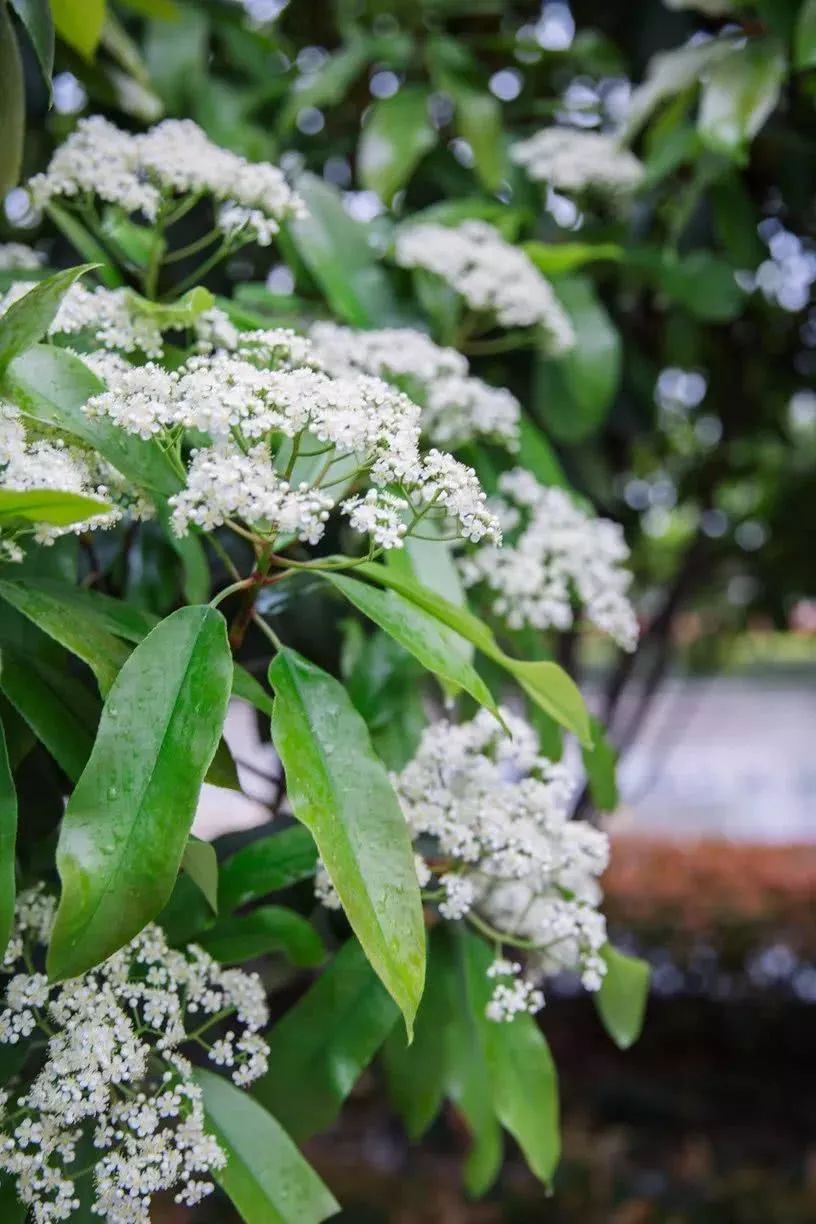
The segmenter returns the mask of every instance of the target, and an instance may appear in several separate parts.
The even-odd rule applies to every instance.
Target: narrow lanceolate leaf
[[[38,342],[45,336],[57,312],[65,294],[80,276],[93,268],[94,264],[86,264],[59,272],[35,284],[0,316],[0,373],[13,358]]]
[[[14,187],[18,179],[21,165],[25,124],[25,100],[23,71],[15,32],[5,3],[0,3],[0,133],[0,196]]]
[[[344,945],[311,988],[274,1027],[268,1037],[270,1048],[269,1071],[253,1088],[253,1093],[281,1122],[299,1143],[332,1124],[362,1071],[371,1062],[399,1018],[399,1011],[373,972],[358,942],[353,938]]]
[[[298,913],[286,907],[269,905],[256,908],[248,914],[222,919],[198,941],[221,964],[237,964],[273,953],[282,953],[295,965],[301,967],[315,967],[323,961],[325,954],[323,942],[312,925]]]
[[[54,31],[49,4],[49,0],[10,0],[11,6],[25,27],[35,52],[50,95],[54,56]]]
[[[65,0],[50,0],[54,23],[57,32],[61,38],[88,60],[92,59],[100,40],[106,16],[106,0]]]
[[[457,607],[439,595],[402,574],[380,564],[367,562],[356,566],[356,572],[399,593],[463,636],[512,675],[531,699],[569,731],[573,732],[584,746],[591,747],[592,739],[589,715],[579,690],[565,671],[550,661],[528,661],[512,658],[502,651],[489,627],[466,609]]]
[[[93,670],[102,693],[107,693],[130,652],[130,648],[95,622],[93,618],[84,616],[69,602],[64,602],[47,591],[26,584],[0,580],[0,596],[71,653],[85,662]]]
[[[29,656],[18,655],[4,648],[0,670],[0,687],[13,706],[72,782],[79,778],[89,758],[93,742],[93,732],[98,716],[98,707],[91,693],[77,679],[54,670],[49,663]]]
[[[4,729],[0,723],[0,959],[4,954],[12,928],[14,912],[16,879],[15,860],[17,821],[17,797],[7,751]]]
[[[190,878],[205,898],[214,913],[218,914],[218,863],[216,854],[212,844],[190,836],[184,850],[181,865],[182,869]]]
[[[276,1119],[246,1093],[235,1087],[223,1076],[199,1068],[195,1074],[203,1093],[207,1129],[212,1133],[227,1156],[226,1166],[216,1173],[216,1179],[235,1206],[245,1224],[320,1224],[339,1210],[338,1204]]]
[[[428,118],[428,90],[417,85],[401,88],[393,97],[374,102],[358,144],[357,164],[360,180],[363,186],[374,191],[386,203],[390,203],[395,193],[408,182],[418,162],[436,143],[438,137]]]
[[[231,687],[232,664],[223,617],[210,607],[187,607],[164,619],[135,649],[109,692],[90,759],[67,805],[57,851],[57,866],[63,887],[47,961],[49,975],[58,980],[82,973],[115,952],[157,915],[170,897],[183,855],[203,778],[218,746]]]
[[[606,1031],[621,1049],[628,1049],[638,1038],[642,1029],[650,978],[650,968],[647,962],[640,958],[621,953],[609,944],[600,952],[608,967],[601,988],[594,996],[597,1009]]]
[[[58,526],[68,526],[109,510],[110,506],[97,498],[50,489],[20,491],[0,489],[0,520],[22,518],[29,522],[35,522]]]
[[[415,657],[427,670],[467,692],[480,704],[498,715],[498,711],[491,693],[468,658],[468,643],[458,635],[452,633],[436,618],[392,590],[381,590],[359,580],[335,573],[327,573],[326,578],[356,607]]]
[[[368,730],[341,683],[292,650],[283,649],[269,668],[269,678],[276,695],[272,720],[273,741],[285,768],[289,800],[296,817],[311,831],[349,921],[376,972],[402,1010],[409,1033],[423,989],[425,962],[425,932],[412,848],[407,826],[384,767],[373,751]]]
[[[317,848],[309,830],[299,824],[251,843],[222,862],[219,883],[219,904],[222,911],[228,911],[257,900],[309,877],[314,874],[317,860]]]

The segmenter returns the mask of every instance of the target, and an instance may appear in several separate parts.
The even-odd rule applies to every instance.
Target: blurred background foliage
[[[633,552],[643,636],[634,656],[619,655],[593,636],[565,635],[560,658],[588,685],[625,765],[669,676],[790,667],[810,681],[816,618],[813,570],[816,368],[816,6],[812,0],[700,1],[599,0],[325,0],[131,0],[52,3],[57,29],[52,109],[39,66],[52,52],[37,39],[36,2],[0,4],[0,89],[9,133],[27,109],[25,147],[11,141],[6,183],[39,170],[79,116],[99,110],[134,128],[166,115],[191,116],[218,142],[254,158],[279,161],[307,194],[312,213],[307,236],[289,238],[283,264],[257,248],[232,260],[212,278],[244,323],[320,317],[324,295],[340,318],[359,327],[405,322],[409,272],[388,267],[394,227],[409,216],[448,222],[482,216],[523,247],[553,284],[579,335],[577,351],[556,360],[511,340],[470,344],[474,372],[514,391],[524,405],[523,460],[546,483],[568,483],[602,513],[623,523]],[[816,861],[813,848],[644,839],[622,829],[606,884],[610,922],[619,942],[649,955],[657,970],[644,1040],[627,1056],[606,1044],[586,1003],[565,994],[547,1006],[546,1026],[562,1074],[566,1157],[550,1202],[511,1153],[501,1182],[485,1202],[470,1206],[459,1189],[456,1159],[466,1139],[452,1112],[414,1149],[386,1110],[377,1071],[364,1078],[338,1126],[310,1149],[354,1221],[738,1221],[808,1221],[816,1218],[816,1116],[808,1086],[814,1069]],[[534,186],[507,157],[511,143],[553,122],[624,133],[646,165],[646,186],[627,213]],[[12,186],[0,222],[0,239],[41,243],[59,266],[63,239]],[[138,599],[159,612],[172,604],[173,555],[146,531]],[[413,286],[438,341],[451,340],[457,322],[446,293],[419,276]],[[412,673],[395,665],[383,733],[411,715]],[[488,486],[509,458],[481,444],[469,454]],[[295,619],[302,628],[328,614],[303,588]]]

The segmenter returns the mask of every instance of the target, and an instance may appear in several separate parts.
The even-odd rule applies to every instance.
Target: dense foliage
[[[649,970],[608,943],[600,883],[610,848],[596,816],[616,807],[615,752],[631,743],[670,661],[678,611],[691,607],[733,630],[758,611],[782,622],[808,593],[806,493],[816,451],[810,295],[816,260],[808,240],[816,167],[808,159],[816,43],[814,3],[639,6],[566,5],[335,3],[315,22],[311,5],[180,0],[0,0],[0,168],[9,241],[0,247],[0,716],[0,937],[6,945],[0,1039],[3,1100],[0,1201],[39,1222],[95,1213],[115,1222],[149,1220],[152,1197],[167,1190],[193,1208],[218,1182],[246,1221],[321,1221],[337,1204],[294,1146],[332,1124],[361,1071],[376,1060],[407,1134],[418,1139],[450,1101],[472,1136],[463,1176],[472,1194],[494,1183],[507,1131],[540,1181],[551,1184],[559,1161],[558,1088],[541,1012],[553,975],[576,975],[615,1043],[631,1046],[642,1025]],[[231,698],[252,705],[280,760],[274,827],[246,844],[202,842],[190,834],[203,782],[241,788],[222,730]],[[589,652],[609,661],[601,708],[590,715],[578,683]],[[579,748],[588,791],[577,792]]]

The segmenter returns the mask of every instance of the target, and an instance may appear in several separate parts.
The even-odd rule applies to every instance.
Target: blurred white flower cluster
[[[643,165],[629,150],[620,147],[614,135],[568,127],[553,126],[539,131],[529,138],[514,145],[511,151],[511,159],[524,167],[531,178],[563,191],[579,193],[591,190],[614,198],[627,197],[637,189],[643,179]]]
[[[512,629],[531,628],[567,630],[574,624],[577,604],[590,622],[628,651],[634,649],[639,635],[636,615],[627,594],[632,575],[624,566],[630,554],[619,525],[609,520],[595,517],[583,510],[564,489],[541,486],[530,472],[517,468],[499,477],[500,499],[491,504],[510,540],[503,548],[487,547],[459,559],[460,571],[467,587],[481,587],[489,596],[491,611]]]
[[[467,359],[455,349],[438,345],[425,334],[410,328],[396,328],[362,331],[321,321],[312,327],[310,335],[320,360],[328,372],[338,376],[356,372],[377,376],[396,385],[422,406],[421,426],[424,435],[436,445],[457,448],[477,438],[485,438],[513,450],[517,449],[520,412],[518,400],[507,389],[494,387],[470,375]]]
[[[44,262],[43,256],[33,248],[21,243],[11,242],[0,245],[0,271],[13,271],[18,269],[33,270],[40,268]]]
[[[191,199],[208,196],[218,205],[217,222],[224,235],[269,245],[283,220],[303,215],[303,202],[288,185],[282,171],[268,163],[254,163],[214,144],[192,120],[167,119],[142,134],[125,133],[98,115],[80,121],[75,130],[55,152],[46,172],[32,178],[28,186],[36,206],[43,207],[51,200],[63,198],[83,204],[95,197],[152,221],[160,220],[182,195]]]
[[[163,1191],[174,1190],[176,1203],[192,1206],[213,1190],[210,1175],[225,1164],[225,1155],[206,1129],[202,1098],[190,1061],[178,1051],[188,1041],[206,1049],[213,1064],[230,1068],[233,1082],[244,1087],[266,1072],[268,1047],[258,1032],[268,1021],[264,990],[257,976],[221,967],[194,944],[182,951],[170,949],[162,931],[153,924],[96,969],[62,984],[53,984],[36,968],[53,924],[54,900],[38,889],[18,898],[14,929],[3,963],[6,1008],[0,1014],[0,1044],[26,1043],[38,1029],[45,1049],[41,1061],[27,1076],[25,1063],[10,1094],[0,1093],[0,1172],[16,1179],[18,1196],[38,1224],[70,1219],[80,1205],[77,1181],[93,1175],[93,1212],[114,1224],[149,1224],[151,1197]],[[223,1029],[228,1016],[239,1026]]]
[[[497,981],[486,1014],[495,1021],[511,1020],[518,1011],[537,1012],[545,1003],[540,983],[546,976],[569,970],[579,973],[586,990],[599,989],[606,965],[599,953],[606,941],[606,923],[598,908],[602,895],[598,881],[608,862],[608,836],[583,821],[569,819],[568,804],[574,787],[565,769],[540,755],[536,732],[522,719],[505,709],[501,713],[510,734],[485,710],[472,721],[457,725],[442,720],[426,728],[414,758],[393,781],[414,841],[418,880],[428,899],[438,902],[440,915],[448,921],[467,920],[496,943],[525,950],[525,971],[518,962],[498,958],[488,974]],[[327,908],[339,908],[340,902],[323,865],[316,874],[316,896]]]
[[[405,267],[424,269],[441,277],[461,296],[473,311],[492,316],[503,327],[538,326],[546,337],[550,351],[557,354],[570,350],[576,342],[571,322],[556,297],[550,284],[535,267],[523,251],[507,242],[493,226],[480,220],[468,220],[455,227],[433,224],[409,225],[398,233],[395,248],[396,262]]]

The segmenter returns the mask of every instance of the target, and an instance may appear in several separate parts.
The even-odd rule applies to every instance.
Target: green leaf
[[[87,60],[92,60],[99,44],[106,15],[106,0],[51,0],[51,7],[55,28],[60,37]]]
[[[519,453],[525,467],[532,472],[540,483],[566,488],[570,486],[557,455],[542,430],[525,414],[520,421],[520,446]]]
[[[218,899],[219,877],[217,856],[211,843],[189,836],[185,846],[181,862],[181,868],[190,878],[205,898],[214,914],[218,914]]]
[[[86,263],[55,273],[48,274],[36,281],[29,282],[25,292],[8,306],[0,316],[0,359],[3,368],[19,353],[46,339],[64,298],[76,281],[87,272],[96,271],[97,265],[93,263]]]
[[[25,27],[37,57],[50,96],[54,57],[54,30],[48,0],[10,0],[11,7],[16,13]]]
[[[238,791],[242,790],[236,764],[226,740],[222,737],[219,742],[216,752],[205,777],[205,782],[216,787]]]
[[[68,526],[109,510],[109,504],[89,496],[50,489],[20,491],[0,489],[0,520],[24,519],[29,522],[44,523],[56,526]]]
[[[476,172],[485,189],[492,192],[499,188],[506,170],[506,162],[502,139],[502,107],[498,100],[489,93],[459,86],[450,89],[456,106],[456,124],[459,132],[472,150]]]
[[[485,974],[493,958],[492,950],[477,936],[467,932],[463,940],[471,1002],[481,1030],[493,1104],[498,1119],[517,1141],[531,1170],[544,1184],[551,1182],[560,1154],[559,1112],[556,1069],[547,1043],[533,1017],[526,1013],[517,1014],[511,1022],[496,1023],[487,1019],[484,1010],[492,990],[492,984]]]
[[[607,1032],[621,1049],[628,1049],[638,1038],[642,1030],[651,972],[648,963],[637,957],[625,955],[608,944],[600,952],[607,966],[600,990],[593,996],[598,1013]]]
[[[25,1224],[28,1214],[28,1207],[20,1201],[17,1195],[17,1187],[16,1180],[12,1178],[6,1178],[0,1186],[0,1217],[4,1224]],[[26,1053],[25,1043],[21,1042],[14,1046],[6,1046],[6,1050],[17,1052]]]
[[[176,18],[169,24],[161,18],[148,23],[144,39],[144,52],[151,82],[171,113],[189,113],[197,93],[205,84],[210,29],[209,16],[202,6],[183,5],[178,8]]]
[[[336,1201],[275,1118],[247,1094],[234,1086],[224,1077],[198,1068],[194,1076],[202,1089],[207,1126],[227,1156],[226,1166],[215,1174],[216,1179],[236,1208],[245,1224],[318,1224],[340,1210]]]
[[[156,229],[134,222],[117,208],[111,207],[104,214],[101,227],[101,231],[107,242],[124,255],[126,259],[137,268],[146,268],[152,257],[159,258],[163,257],[166,247],[165,241]],[[137,305],[145,301],[134,293],[129,295],[131,309],[138,314]]]
[[[2,670],[0,674],[0,686],[10,702],[70,779],[75,782],[81,774],[90,755],[98,713],[92,694],[75,679],[55,671],[48,663],[4,649],[2,655]]]
[[[124,602],[91,589],[83,589],[52,578],[28,577],[14,583],[14,587],[25,592],[30,597],[50,601],[68,609],[71,615],[82,619],[83,624],[92,626],[91,631],[102,631],[134,643],[141,641],[159,621],[159,618]]]
[[[91,617],[84,616],[75,606],[34,585],[0,580],[0,596],[66,649],[87,664],[93,671],[103,695],[109,690],[130,652],[127,646],[103,628]]]
[[[698,131],[703,144],[713,151],[741,161],[745,158],[748,146],[777,105],[786,70],[786,59],[782,46],[774,38],[752,39],[712,67],[703,83],[698,122]]]
[[[179,537],[171,527],[169,509],[162,505],[159,514],[165,529],[167,540],[181,562],[182,574],[182,592],[187,603],[202,603],[208,600],[211,587],[211,575],[201,535],[194,529],[183,537]]]
[[[232,664],[223,617],[210,607],[185,607],[161,622],[132,653],[109,692],[90,759],[66,807],[56,856],[62,891],[47,961],[51,979],[60,980],[86,971],[124,945],[160,912],[173,890],[204,777],[215,752],[226,713],[232,678]]]
[[[324,960],[325,950],[322,940],[312,925],[297,912],[282,906],[269,905],[260,907],[247,914],[223,919],[201,936],[198,942],[219,962],[225,964],[237,964],[281,951],[292,964],[301,967],[315,967]]]
[[[362,1071],[373,1059],[398,1018],[398,1010],[372,970],[357,940],[349,939],[303,997],[277,1023],[268,1035],[270,1071],[253,1086],[253,1094],[276,1116],[299,1143],[331,1125]]]
[[[247,701],[262,712],[271,716],[273,709],[273,700],[260,683],[244,668],[236,663],[234,667],[233,686],[233,695]]]
[[[745,304],[745,294],[736,281],[734,270],[729,263],[705,250],[699,250],[687,254],[677,261],[665,260],[658,271],[659,283],[664,292],[696,318],[712,322],[729,322],[742,312]]]
[[[816,0],[804,0],[798,15],[794,39],[793,63],[796,69],[803,70],[816,66]]]
[[[300,256],[334,312],[346,323],[359,327],[385,326],[399,322],[400,313],[389,280],[369,240],[367,227],[349,217],[336,190],[313,175],[305,174],[298,179],[297,188],[307,207],[309,215],[289,225],[288,231]]]
[[[515,677],[528,696],[562,725],[575,734],[584,746],[590,747],[592,743],[588,712],[578,688],[563,669],[550,661],[527,661],[511,658],[500,649],[490,629],[466,609],[458,608],[442,597],[404,576],[376,563],[365,562],[356,566],[356,572],[396,591],[459,633]]]
[[[469,660],[466,643],[458,634],[452,635],[439,620],[392,590],[381,590],[359,580],[335,573],[325,573],[326,579],[346,596],[349,601],[415,657],[427,670],[467,692],[480,704],[498,716],[498,710],[490,691]]]
[[[522,244],[522,248],[533,263],[548,277],[560,277],[576,271],[589,263],[601,261],[621,261],[625,254],[623,247],[610,243],[588,243],[576,242],[544,243],[536,239]]]
[[[543,380],[541,411],[544,421],[555,437],[563,441],[577,442],[593,434],[602,424],[617,392],[621,374],[622,352],[620,336],[608,313],[595,294],[591,281],[581,276],[560,280],[556,286],[556,293],[570,318],[576,335],[576,347],[557,360],[544,360],[540,376]]]
[[[45,207],[45,213],[80,255],[88,262],[96,265],[96,274],[105,285],[111,288],[121,287],[124,283],[122,275],[112,262],[108,253],[77,218],[69,211],[51,200]]]
[[[16,882],[17,797],[7,750],[4,728],[0,722],[0,959],[5,952],[13,926]]]
[[[182,329],[191,327],[201,314],[211,309],[215,303],[214,295],[203,286],[195,286],[174,302],[168,303],[154,302],[135,294],[129,294],[134,312],[150,317],[161,330]]]
[[[612,812],[618,807],[619,797],[616,779],[617,752],[608,739],[601,723],[593,717],[591,723],[593,742],[593,747],[582,751],[583,762],[593,803],[599,811]]]
[[[391,97],[374,102],[358,143],[357,156],[358,176],[363,187],[374,191],[385,203],[390,204],[395,193],[407,183],[419,162],[436,143],[437,135],[428,118],[428,89],[418,86],[405,86]]]
[[[3,393],[27,414],[42,423],[73,434],[98,451],[119,471],[136,484],[165,496],[178,492],[180,481],[169,460],[157,443],[128,434],[113,424],[102,419],[92,419],[82,410],[88,399],[104,390],[104,384],[74,354],[51,345],[36,345],[14,359],[7,368]]]
[[[2,136],[0,143],[0,196],[13,188],[18,181],[22,159],[25,124],[25,99],[23,71],[15,32],[4,1],[0,6],[0,129]]]
[[[277,833],[259,839],[242,848],[222,863],[219,884],[219,903],[222,911],[228,911],[263,898],[268,895],[314,875],[318,854],[313,837],[304,826],[296,825]]]
[[[272,739],[285,769],[288,797],[296,817],[309,828],[350,923],[378,975],[403,1012],[409,1033],[423,989],[426,938],[409,830],[384,767],[374,753],[366,726],[339,682],[289,648],[281,650],[270,665],[269,680],[276,694],[272,719]]]
[[[371,40],[360,36],[353,27],[349,32],[349,37],[340,50],[328,56],[319,69],[311,75],[304,87],[291,90],[279,117],[279,127],[285,131],[291,128],[301,110],[307,107],[335,107],[343,100],[355,79],[362,71],[372,51]]]
[[[158,20],[172,22],[179,20],[181,11],[174,0],[119,0],[123,6],[143,16],[154,18]]]
[[[736,37],[730,34],[704,41],[688,44],[671,51],[656,55],[649,63],[645,82],[634,90],[631,97],[621,138],[629,142],[662,102],[698,84],[704,73],[708,73],[719,60],[730,56],[739,44]]]

